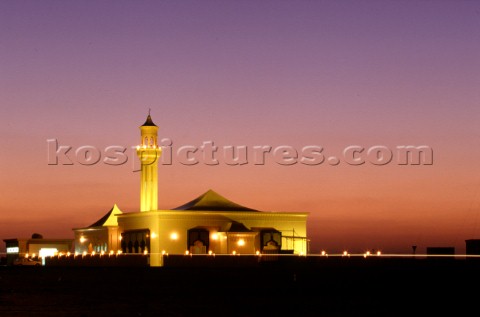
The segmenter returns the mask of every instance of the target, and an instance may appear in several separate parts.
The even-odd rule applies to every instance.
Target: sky
[[[480,88],[480,2],[470,1],[0,1],[0,239],[30,236],[35,231],[52,238],[73,238],[72,228],[90,226],[116,204],[125,212],[139,211],[139,173],[135,171],[135,154],[129,149],[140,142],[138,127],[145,121],[150,107],[153,120],[159,127],[159,138],[171,139],[173,152],[187,145],[198,147],[209,140],[219,147],[219,165],[207,165],[198,151],[199,164],[189,165],[174,155],[171,165],[159,166],[159,209],[177,207],[211,189],[235,202],[258,210],[309,212],[307,228],[311,252],[361,252],[374,249],[389,253],[411,253],[414,244],[421,253],[428,246],[455,246],[457,254],[465,253],[465,239],[480,238]],[[223,146],[246,146],[249,155],[254,146],[272,146],[262,166],[249,156],[247,165],[227,165],[223,159]],[[281,165],[282,148],[295,149],[301,156],[304,146],[322,147],[323,163]],[[399,164],[397,146],[425,146],[433,152],[433,164]],[[97,164],[83,166],[74,151],[85,146],[95,147],[102,158]],[[107,146],[127,147],[125,165],[104,164]],[[366,149],[356,155],[366,163],[353,166],[342,151],[352,145]],[[58,146],[72,146],[67,158],[73,163],[65,166],[65,158],[52,153],[50,139],[57,139]],[[376,154],[366,155],[371,147],[392,151],[392,161],[379,166]],[[58,165],[49,164],[49,156],[59,158]]]

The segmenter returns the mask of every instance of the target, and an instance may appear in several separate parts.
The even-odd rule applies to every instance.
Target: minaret
[[[141,165],[141,178],[140,201],[140,211],[142,212],[154,210],[158,210],[158,164],[161,154],[161,147],[158,146],[157,135],[158,127],[153,122],[150,115],[150,110],[148,116],[144,124],[140,126],[141,134],[141,140],[140,145],[137,146],[137,152]]]

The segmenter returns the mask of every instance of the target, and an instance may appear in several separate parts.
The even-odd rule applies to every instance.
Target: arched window
[[[196,254],[205,254],[208,252],[209,242],[209,231],[203,228],[193,228],[188,230],[188,239],[187,244],[188,244],[187,248],[191,253]]]
[[[261,250],[280,250],[281,248],[282,237],[281,232],[272,228],[273,229],[267,229],[261,230],[260,234],[261,244]]]

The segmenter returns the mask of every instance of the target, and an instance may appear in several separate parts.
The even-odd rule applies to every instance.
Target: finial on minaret
[[[151,114],[151,108],[149,108],[148,114],[147,118],[145,122],[142,126],[156,126],[153,122],[151,118],[150,112]]]

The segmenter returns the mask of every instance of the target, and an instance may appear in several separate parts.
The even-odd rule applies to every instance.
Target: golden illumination
[[[122,250],[118,250],[117,253],[118,254],[122,254],[123,251]]]
[[[86,256],[87,254],[87,252],[85,251],[83,251],[82,256]]]
[[[325,256],[326,255],[326,251],[322,250],[321,253],[322,256]]]
[[[370,251],[367,251],[366,254],[366,256],[370,256],[371,255]]]
[[[93,256],[97,253],[94,251],[92,251],[91,254]]]
[[[347,256],[348,254],[347,250],[346,252],[345,250],[343,253],[343,256]]]
[[[70,252],[67,252],[67,253],[68,258],[71,254]]]
[[[185,255],[189,255],[189,251],[187,249],[185,252]]]
[[[146,250],[142,253],[145,255],[149,254],[148,253],[148,251]]]
[[[100,252],[101,257],[102,256],[106,253],[102,250],[101,252]]]
[[[79,239],[80,243],[84,243],[87,239],[83,236],[82,235]]]
[[[256,253],[256,255],[260,255],[260,251],[257,250]]]
[[[78,252],[75,252],[74,255],[74,257],[78,256]]]
[[[178,238],[178,234],[176,232],[172,232],[170,235],[170,239],[173,240],[177,240]]]
[[[212,255],[213,251],[212,253],[212,250],[209,250],[208,253],[210,255]]]
[[[238,246],[244,246],[245,244],[245,243],[244,239],[239,239],[237,242]]]
[[[158,127],[152,122],[150,115],[148,115],[146,123],[140,127],[141,133],[141,144],[137,148],[137,155],[141,163],[141,171],[140,176],[141,180],[140,199],[140,211],[143,212],[150,211],[158,209],[158,163],[161,156],[162,150],[157,144]]]
[[[157,234],[154,232],[151,233],[151,238],[153,239],[157,237]]]
[[[235,250],[231,253],[234,255],[236,255],[237,252]]]
[[[161,254],[164,255],[166,254],[166,251],[164,250],[162,250]]]
[[[109,253],[109,255],[113,255],[114,253],[114,251],[112,249]]]
[[[213,233],[211,236],[212,240],[217,240],[218,238],[218,234],[217,233]]]
[[[381,251],[377,251],[377,256],[380,256],[381,255]]]
[[[25,258],[28,258],[29,256],[29,254],[27,252],[25,255]]]

